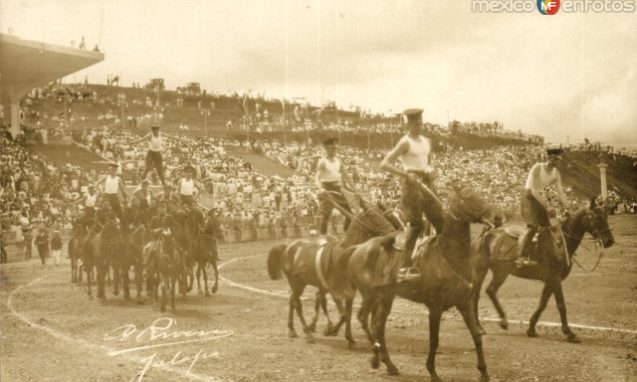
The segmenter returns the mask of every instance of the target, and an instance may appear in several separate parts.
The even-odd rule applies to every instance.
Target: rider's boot
[[[526,266],[538,265],[536,261],[531,260],[532,252],[534,237],[537,231],[536,229],[530,228],[526,233],[521,244],[518,255],[516,259],[516,265],[518,268]]]
[[[419,271],[412,263],[412,259],[416,246],[416,242],[421,231],[413,227],[409,227],[404,249],[401,255],[401,262],[402,266],[397,275],[397,282],[411,281],[420,279],[421,275]]]

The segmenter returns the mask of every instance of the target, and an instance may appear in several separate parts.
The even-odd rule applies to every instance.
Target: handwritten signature
[[[155,348],[175,346],[193,343],[202,343],[222,339],[233,335],[235,331],[227,329],[199,330],[177,330],[173,328],[178,323],[173,318],[163,317],[155,320],[147,327],[139,328],[133,324],[126,324],[118,327],[106,333],[103,338],[106,341],[125,342],[134,341],[135,346],[109,352],[108,356],[115,356],[127,353],[132,353]],[[141,382],[149,369],[153,367],[161,369],[170,368],[174,366],[180,367],[188,365],[185,373],[190,373],[195,364],[200,360],[212,358],[219,358],[219,352],[207,352],[202,348],[195,354],[189,357],[179,349],[170,360],[162,358],[155,353],[149,356],[145,356],[139,360],[143,365],[143,369],[132,378],[130,382]]]

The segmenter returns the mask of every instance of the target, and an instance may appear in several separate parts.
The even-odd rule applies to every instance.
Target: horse
[[[516,258],[518,253],[519,239],[525,232],[513,231],[511,227],[502,227],[495,229],[484,235],[477,250],[478,258],[476,270],[475,306],[477,318],[477,307],[483,282],[489,269],[491,269],[493,276],[486,291],[497,311],[500,318],[500,326],[505,330],[509,327],[506,315],[497,297],[497,292],[510,274],[521,278],[542,281],[544,285],[539,306],[532,316],[526,334],[531,337],[537,337],[536,325],[542,312],[546,307],[549,298],[554,295],[561,320],[562,330],[569,342],[580,343],[579,337],[568,326],[565,301],[561,284],[570,273],[572,266],[572,259],[586,232],[590,233],[595,239],[601,241],[603,247],[608,248],[614,244],[614,239],[607,222],[607,216],[604,208],[595,205],[594,198],[589,207],[580,209],[563,220],[558,229],[544,229],[538,234],[536,255],[538,261],[536,265],[525,266],[520,268],[516,266]],[[478,320],[479,330],[484,331]]]
[[[143,247],[150,239],[150,234],[145,224],[136,219],[125,222],[122,227],[122,233],[124,237],[123,250],[117,253],[113,262],[113,267],[115,270],[115,290],[118,291],[120,278],[123,280],[124,299],[130,299],[129,281],[129,271],[132,266],[135,274],[136,294],[136,299],[138,303],[142,303],[141,297],[143,277]]]
[[[196,221],[200,218],[196,217],[202,213],[194,209],[166,215],[164,222],[164,227],[170,228],[173,240],[177,246],[177,250],[183,254],[184,260],[184,266],[182,274],[179,277],[179,290],[184,298],[187,293],[191,291],[194,283],[194,276],[193,267],[195,262],[193,250],[194,248],[194,241],[196,233],[191,231],[189,224],[190,220]]]
[[[386,366],[388,374],[397,376],[398,370],[389,357],[385,339],[385,325],[396,295],[426,305],[429,311],[429,351],[427,367],[433,381],[441,381],[435,369],[435,357],[438,345],[440,322],[443,312],[454,306],[459,310],[472,336],[476,349],[481,380],[486,382],[489,378],[483,352],[481,337],[472,305],[472,274],[470,223],[490,222],[495,211],[482,196],[468,187],[455,187],[455,196],[451,199],[450,212],[443,212],[441,203],[434,198],[429,201],[432,205],[424,211],[440,211],[434,218],[436,226],[441,228],[437,236],[426,239],[417,247],[413,265],[419,269],[421,278],[414,280],[396,283],[397,263],[402,251],[394,247],[397,235],[393,233],[384,237],[373,238],[348,250],[347,272],[349,281],[361,292],[363,300],[358,317],[373,347],[372,368],[378,368],[381,360]],[[372,314],[372,330],[368,326],[368,316]]]
[[[68,244],[68,254],[70,259],[71,273],[71,282],[81,282],[81,274],[79,271],[79,261],[82,256],[82,249],[84,245],[86,239],[88,235],[88,231],[85,226],[82,222],[76,221],[73,227],[73,236]]]
[[[87,273],[89,296],[91,295],[90,273],[93,266],[97,269],[97,282],[98,288],[97,297],[102,300],[105,299],[105,279],[110,267],[112,261],[123,252],[124,246],[124,238],[117,224],[113,221],[108,221],[102,228],[100,232],[95,235],[88,242],[89,252],[85,265],[85,270]],[[115,279],[117,280],[118,267],[115,268],[116,275]],[[118,290],[114,289],[114,294],[118,295]]]
[[[164,229],[160,228],[153,231],[154,240],[146,245],[143,250],[144,258],[148,260],[147,268],[148,272],[147,277],[152,280],[152,286],[153,298],[155,305],[158,301],[158,289],[161,284],[162,294],[160,309],[162,313],[166,311],[167,295],[167,287],[171,297],[171,307],[175,311],[175,284],[181,275],[184,264],[184,260],[177,248],[174,238],[170,229]]]
[[[200,276],[203,275],[204,283],[205,296],[209,297],[211,291],[214,295],[218,288],[218,265],[217,238],[221,236],[221,231],[218,223],[215,218],[210,216],[206,220],[201,213],[193,214],[188,220],[188,224],[194,238],[192,242],[192,254],[197,264],[196,277],[198,294],[204,294],[201,288]],[[208,290],[208,275],[206,269],[206,264],[211,264],[215,273],[215,279],[214,284],[210,290]]]
[[[337,324],[333,325],[328,314],[326,304],[326,292],[339,289],[345,278],[343,266],[340,262],[340,253],[352,245],[360,243],[374,236],[383,235],[396,230],[389,220],[383,216],[383,212],[378,207],[362,203],[363,211],[355,215],[343,238],[338,241],[333,240],[324,245],[311,241],[301,239],[295,241],[288,245],[280,244],[270,249],[267,261],[268,274],[271,279],[278,280],[285,274],[292,291],[289,301],[288,328],[288,336],[292,338],[297,337],[293,321],[294,311],[298,315],[308,342],[312,343],[320,307],[326,315],[328,322],[324,335],[336,335],[341,325],[346,324],[345,336],[351,349],[355,342],[351,333],[351,327],[347,313],[351,308],[352,300],[345,301],[338,295],[332,294],[337,305],[341,317]],[[307,325],[304,317],[300,298],[307,284],[318,288],[315,303],[315,314],[310,325]]]

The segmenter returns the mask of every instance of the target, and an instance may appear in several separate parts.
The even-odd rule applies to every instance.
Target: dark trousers
[[[417,239],[425,231],[425,224],[423,220],[423,214],[426,215],[431,224],[436,228],[437,234],[442,233],[444,217],[443,217],[442,206],[427,193],[422,191],[418,186],[403,178],[402,185],[401,203],[404,217],[410,224],[403,253],[402,262],[403,266],[411,266],[411,258]],[[427,175],[419,175],[420,181],[434,192],[433,183],[433,179]]]
[[[119,194],[105,194],[110,204],[113,211],[118,217],[121,221],[122,219],[122,210],[118,195]]]
[[[154,167],[160,180],[163,186],[165,184],[163,163],[163,159],[160,152],[149,150],[147,153],[144,174],[143,172],[142,180],[145,179],[148,174]]]
[[[526,224],[529,229],[524,237],[520,251],[521,256],[522,255],[530,256],[530,249],[533,237],[538,231],[540,227],[550,227],[550,221],[548,212],[533,195],[530,190],[525,190],[522,195],[521,202],[521,215]]]
[[[320,216],[319,233],[323,235],[327,234],[328,223],[333,209],[335,208],[334,204],[338,205],[338,206],[352,215],[352,212],[348,202],[343,194],[341,187],[335,182],[324,182],[322,184],[325,191],[319,195],[319,212]],[[347,230],[350,223],[350,219],[346,214],[345,218],[344,229]]]

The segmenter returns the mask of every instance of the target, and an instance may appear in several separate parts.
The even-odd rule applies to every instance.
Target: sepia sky
[[[554,16],[543,16],[538,13],[471,13],[471,0],[438,1],[420,0],[411,1],[223,0],[0,0],[0,32],[7,33],[10,27],[17,37],[64,45],[85,36],[89,50],[97,43],[106,57],[104,62],[71,76],[69,80],[105,83],[107,74],[118,73],[124,86],[154,77],[164,77],[169,90],[195,80],[214,92],[242,91],[265,92],[268,97],[305,97],[314,104],[333,99],[342,108],[354,103],[374,112],[401,111],[408,107],[423,107],[426,120],[446,124],[447,118],[481,122],[502,121],[506,128],[545,135],[549,141],[576,142],[585,138],[618,144],[637,144],[637,13],[559,13]]]

